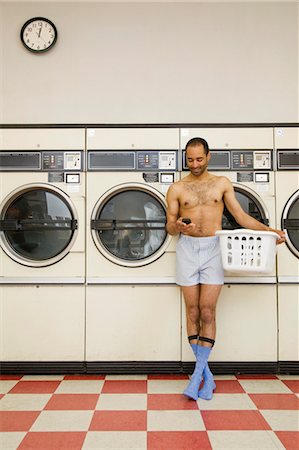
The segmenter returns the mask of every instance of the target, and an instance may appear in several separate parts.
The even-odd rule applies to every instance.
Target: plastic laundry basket
[[[276,241],[280,236],[274,232],[268,231],[258,231],[246,229],[238,229],[236,230],[225,230],[217,231],[216,234],[220,239],[220,244],[223,266],[225,270],[239,273],[252,272],[260,274],[261,273],[268,273],[272,271],[275,263],[276,247]]]

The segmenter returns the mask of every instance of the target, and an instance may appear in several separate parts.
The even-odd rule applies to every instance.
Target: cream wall
[[[2,87],[0,91],[0,119],[2,123],[147,123],[270,122],[298,122],[298,2],[293,2],[171,3],[109,3],[1,2],[0,7],[0,34],[2,29],[0,56]],[[36,16],[46,16],[57,25],[59,35],[57,44],[51,51],[42,55],[34,55],[25,50],[19,39],[19,32],[26,19]]]

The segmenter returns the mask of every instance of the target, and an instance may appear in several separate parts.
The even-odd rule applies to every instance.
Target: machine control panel
[[[82,157],[80,151],[54,152],[50,152],[42,152],[42,169],[45,171],[53,171],[60,170],[58,171],[71,170],[78,170],[78,171],[82,170]]]
[[[227,171],[234,171],[267,170],[271,170],[272,166],[272,152],[269,150],[210,150],[211,158],[208,167],[210,171],[216,170]],[[188,170],[186,159],[186,153],[184,150],[183,155],[183,170]]]
[[[81,171],[83,170],[83,162],[82,151],[59,151],[54,150],[50,151],[42,151],[38,152],[32,151],[19,151],[1,152],[0,157],[0,171],[12,171],[16,172],[21,171],[44,171],[48,172]]]
[[[243,170],[241,169],[250,170],[271,170],[271,151],[266,150],[248,151],[238,151],[232,151],[232,169]]]
[[[121,151],[117,150],[93,150],[88,152],[88,171],[110,171],[114,172],[119,171],[155,171],[160,172],[177,171],[177,151],[173,150],[138,150],[134,151],[130,150],[125,150]]]
[[[176,170],[176,151],[141,151],[137,153],[137,170],[153,170],[157,169],[162,170]]]

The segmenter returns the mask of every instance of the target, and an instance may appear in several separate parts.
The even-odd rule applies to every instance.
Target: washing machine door
[[[282,214],[282,219],[281,228],[285,233],[286,239],[286,243],[291,252],[298,258],[299,256],[299,190],[292,195],[286,204]]]
[[[249,188],[243,185],[233,183],[234,188],[236,197],[245,212],[260,222],[269,225],[269,220],[268,213],[264,204],[263,203],[261,198],[253,191]],[[225,206],[223,213],[222,224],[223,230],[242,229],[243,227],[237,223]]]
[[[78,221],[75,209],[67,195],[59,189],[45,184],[33,184],[20,188],[12,193],[6,198],[1,206],[0,215],[0,242],[3,249],[11,258],[22,265],[34,267],[42,267],[51,265],[59,261],[68,254],[76,238]]]
[[[91,221],[91,230],[94,242],[101,253],[108,259],[118,265],[129,267],[137,267],[146,265],[151,263],[160,257],[165,251],[172,237],[167,234],[165,227],[166,221],[166,205],[164,197],[160,192],[150,186],[146,186],[137,182],[119,185],[105,193],[98,201],[93,210]]]

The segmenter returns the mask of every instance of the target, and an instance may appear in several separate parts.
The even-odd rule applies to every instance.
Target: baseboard
[[[278,366],[279,364],[279,373],[284,374],[299,375],[299,361],[279,361]]]
[[[191,362],[171,361],[122,361],[118,362],[104,361],[89,362],[84,361],[64,362],[9,362],[0,362],[0,374],[34,374],[38,375],[63,374],[164,374],[177,374],[192,373],[195,364]],[[210,368],[215,375],[228,374],[299,374],[299,361],[259,362],[245,362],[210,362]]]

